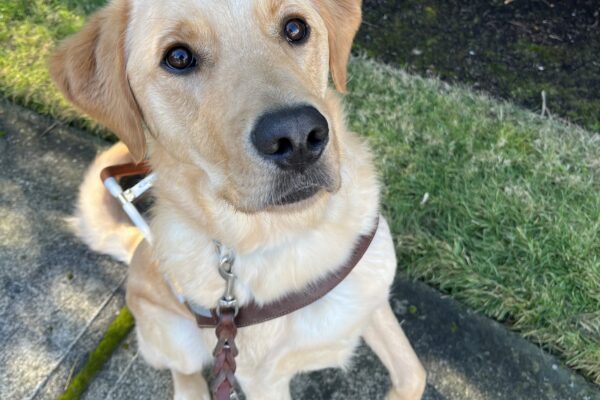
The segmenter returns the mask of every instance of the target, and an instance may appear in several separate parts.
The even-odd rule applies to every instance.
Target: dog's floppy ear
[[[128,82],[126,74],[124,40],[128,17],[128,0],[113,0],[107,7],[94,14],[82,30],[59,45],[50,62],[50,73],[59,88],[70,101],[92,117],[116,133],[119,138],[125,143],[136,161],[143,160],[146,149],[142,117]]]
[[[360,25],[361,19],[361,0],[316,0],[321,15],[327,27],[329,42],[329,61],[332,80],[338,91],[342,92],[346,92],[347,71],[347,65],[354,37]]]

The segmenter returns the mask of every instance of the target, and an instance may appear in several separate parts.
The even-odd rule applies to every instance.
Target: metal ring
[[[229,270],[222,268],[222,266],[219,266],[218,271],[222,278],[226,280],[231,280],[235,279],[235,275]]]
[[[217,248],[218,253],[219,257],[219,263],[222,264],[233,264],[235,258],[233,253],[227,247],[223,245],[220,241],[214,240],[215,245]]]
[[[220,256],[219,264],[222,265],[232,265],[234,260],[232,255],[228,253]]]

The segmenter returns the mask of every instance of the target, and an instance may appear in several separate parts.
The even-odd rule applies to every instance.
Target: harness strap
[[[245,305],[240,307],[237,315],[234,320],[236,327],[244,327],[261,323],[289,314],[313,303],[323,297],[344,280],[358,263],[370,245],[376,233],[378,226],[379,218],[377,217],[372,231],[368,234],[360,237],[349,258],[342,266],[321,280],[314,284],[309,285],[301,290],[290,294],[276,301],[260,306],[253,301]],[[212,328],[216,327],[219,321],[216,308],[210,309],[210,316],[203,315],[194,311],[194,307],[186,301],[186,305],[195,318],[198,326],[201,328]]]

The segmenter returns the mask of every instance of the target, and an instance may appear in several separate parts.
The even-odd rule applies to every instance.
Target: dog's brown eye
[[[291,43],[298,44],[303,42],[307,38],[308,34],[308,27],[305,21],[297,18],[286,21],[284,28],[284,34],[287,41]]]
[[[191,51],[187,48],[183,46],[177,46],[168,50],[165,55],[164,61],[166,66],[171,69],[179,71],[183,71],[192,67],[196,65],[196,61]]]

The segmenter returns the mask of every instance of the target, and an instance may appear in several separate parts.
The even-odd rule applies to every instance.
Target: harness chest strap
[[[370,245],[377,231],[379,219],[378,216],[370,233],[360,237],[349,258],[343,265],[316,283],[308,286],[301,290],[287,295],[279,300],[260,306],[253,301],[239,308],[238,312],[234,320],[236,326],[240,328],[265,322],[291,313],[309,305],[323,297],[344,280],[358,263]],[[186,305],[195,318],[199,328],[214,328],[219,323],[216,308],[210,309],[210,317],[194,311],[194,307],[186,301]]]
[[[236,368],[235,358],[238,352],[235,340],[238,328],[260,323],[286,315],[311,304],[323,297],[344,280],[361,259],[364,254],[369,247],[377,231],[379,219],[378,216],[372,230],[368,235],[361,236],[346,263],[315,285],[311,285],[300,291],[292,293],[277,301],[259,307],[254,301],[238,309],[234,307],[228,307],[210,310],[211,316],[206,316],[195,312],[193,307],[187,302],[185,304],[194,316],[200,328],[215,328],[215,333],[218,341],[213,353],[214,358],[212,392],[215,400],[230,400],[238,398],[235,388],[236,384],[235,374]]]

